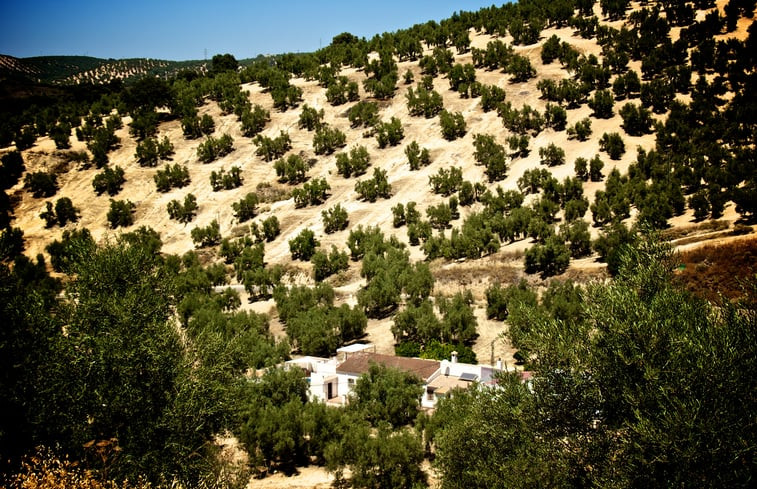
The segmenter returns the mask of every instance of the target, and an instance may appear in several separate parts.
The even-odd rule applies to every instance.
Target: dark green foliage
[[[254,218],[257,214],[257,207],[259,203],[259,199],[256,193],[251,192],[246,194],[243,198],[236,202],[232,203],[232,207],[235,216],[240,223]]]
[[[59,226],[63,227],[69,222],[77,222],[79,218],[80,210],[74,206],[70,198],[66,197],[62,197],[56,201],[54,209],[55,220]]]
[[[487,306],[486,310],[487,318],[502,321],[507,320],[510,310],[517,305],[528,305],[535,306],[537,303],[537,296],[528,286],[524,278],[517,284],[511,284],[503,289],[500,284],[494,284],[486,289],[486,294]]]
[[[337,149],[346,146],[346,137],[344,133],[337,128],[333,128],[325,124],[324,124],[317,128],[313,140],[313,149],[316,155],[331,154]]]
[[[199,160],[204,163],[209,163],[230,153],[233,149],[233,138],[228,134],[224,134],[219,138],[215,138],[209,135],[206,140],[198,146],[197,153]]]
[[[569,244],[570,256],[573,258],[580,258],[589,255],[591,251],[591,239],[587,222],[582,219],[576,219],[561,225],[560,236]]]
[[[339,272],[345,270],[349,267],[349,258],[346,252],[342,251],[338,251],[336,247],[332,245],[331,253],[327,253],[319,250],[314,253],[310,260],[313,264],[314,279],[318,282],[322,281],[330,276]]]
[[[265,240],[269,242],[274,240],[280,233],[280,229],[279,222],[276,216],[272,216],[265,219],[262,224],[263,233]]]
[[[588,160],[583,157],[577,157],[574,163],[574,171],[576,178],[577,178],[583,181],[587,181],[589,177],[588,166]]]
[[[351,107],[347,112],[348,118],[352,128],[362,127],[373,127],[379,122],[378,113],[378,106],[375,102],[367,101],[361,101]]]
[[[322,123],[324,116],[324,109],[319,110],[304,104],[302,108],[302,111],[298,120],[298,128],[310,131],[317,129]]]
[[[525,272],[532,273],[540,272],[543,277],[546,277],[559,274],[563,272],[567,269],[570,259],[570,251],[562,239],[557,236],[553,235],[546,238],[544,244],[536,244],[527,250],[525,256]]]
[[[185,196],[183,203],[182,203],[175,199],[170,201],[167,205],[167,211],[169,215],[169,218],[176,220],[184,224],[191,222],[195,217],[198,207],[196,197],[190,193]]]
[[[618,160],[625,152],[625,145],[621,136],[615,132],[610,133],[604,133],[599,141],[599,146],[600,150],[605,151],[611,159]]]
[[[579,121],[578,121],[572,126],[568,127],[567,132],[569,139],[577,139],[580,141],[586,141],[592,132],[591,127],[591,122],[589,118],[585,118]]]
[[[379,59],[375,59],[369,62],[365,67],[365,72],[369,77],[363,81],[364,89],[378,99],[387,99],[392,97],[396,88],[396,84],[398,80],[398,72],[397,65],[390,52],[382,50],[379,54]]]
[[[638,75],[635,71],[631,70],[623,75],[618,75],[612,85],[613,94],[619,99],[638,97],[641,89],[641,81]]]
[[[653,121],[649,110],[643,107],[628,103],[620,109],[619,113],[623,120],[622,126],[626,133],[631,136],[639,136],[650,133]]]
[[[212,135],[215,130],[215,124],[214,120],[211,115],[206,113],[200,119],[199,117],[198,126],[199,130],[202,135],[208,136]]]
[[[542,45],[541,58],[543,64],[550,64],[553,60],[559,58],[561,51],[561,46],[560,39],[555,35],[553,35]]]
[[[567,118],[567,111],[563,107],[554,104],[548,103],[544,114],[545,126],[553,129],[556,131],[560,131],[565,130]]]
[[[307,174],[308,166],[304,159],[298,154],[291,154],[286,158],[278,159],[273,165],[280,182],[288,183],[294,185],[304,182],[307,178]]]
[[[520,83],[525,82],[536,76],[536,71],[527,57],[516,54],[514,54],[510,59],[505,69],[505,71],[511,75],[510,81],[513,83]]]
[[[544,118],[538,111],[526,104],[520,110],[512,108],[511,102],[504,102],[498,106],[497,110],[505,128],[519,135],[525,135],[530,133],[533,136],[538,135],[544,127]]]
[[[442,230],[449,227],[449,223],[453,217],[451,208],[447,203],[443,202],[434,206],[429,206],[426,211],[431,227],[438,230]]]
[[[497,109],[499,105],[505,101],[506,95],[504,90],[494,85],[482,85],[481,90],[481,106],[483,111],[486,112]]]
[[[124,177],[124,171],[121,167],[117,166],[111,169],[108,165],[102,172],[95,175],[92,181],[92,185],[98,196],[106,192],[111,196],[118,194],[121,190],[123,185],[126,181]]]
[[[707,196],[707,192],[704,190],[700,190],[689,197],[688,202],[689,207],[694,210],[694,216],[695,220],[700,221],[707,218],[710,214],[711,206]]]
[[[349,101],[355,101],[359,98],[357,82],[351,81],[345,76],[341,76],[334,79],[328,86],[326,92],[327,101],[333,106],[341,105]]]
[[[529,136],[525,134],[518,135],[514,134],[507,138],[508,146],[512,152],[512,156],[516,157],[519,156],[524,157],[529,154]]]
[[[281,130],[279,136],[272,138],[259,134],[253,138],[253,142],[257,147],[256,154],[264,159],[264,161],[272,161],[284,155],[291,147],[291,139],[288,133]]]
[[[417,116],[423,116],[426,118],[431,118],[437,115],[443,108],[443,101],[441,95],[433,89],[426,89],[423,85],[419,83],[415,91],[411,86],[406,93],[407,105],[410,115]]]
[[[51,128],[49,136],[53,139],[57,149],[66,149],[70,148],[71,125],[67,123],[59,123]]]
[[[142,140],[137,144],[135,155],[140,166],[145,167],[155,167],[158,163],[159,159],[169,159],[174,152],[174,147],[166,135],[160,142],[155,138],[149,137]]]
[[[266,110],[260,105],[256,104],[251,108],[245,108],[241,113],[240,117],[242,134],[247,137],[254,137],[260,133],[270,119],[270,112]]]
[[[480,92],[480,84],[476,80],[476,74],[474,66],[471,64],[460,65],[460,64],[453,65],[448,74],[449,81],[451,90],[459,92],[461,97],[465,98],[478,96]]]
[[[127,200],[121,200],[119,201],[111,199],[109,210],[107,214],[107,219],[111,228],[127,227],[133,224],[134,220],[133,215],[136,209],[136,205]]]
[[[370,425],[363,422],[352,422],[345,431],[346,435],[340,442],[330,444],[326,453],[327,468],[337,473],[336,482],[340,484],[350,484],[350,487],[361,488],[377,488],[390,487],[400,489],[410,489],[427,486],[426,476],[421,467],[424,452],[421,438],[415,431],[406,429],[394,430],[388,425],[380,424],[377,430],[371,429]],[[348,468],[351,475],[348,482],[343,478],[343,468]]]
[[[476,134],[473,141],[475,150],[474,157],[478,163],[486,166],[485,173],[490,182],[498,181],[506,178],[507,166],[507,159],[505,149],[503,146],[496,142],[494,136],[485,134]]]
[[[166,165],[164,169],[158,170],[154,176],[154,180],[158,191],[162,193],[168,192],[173,188],[181,188],[189,184],[191,182],[188,169],[186,166],[180,166],[178,163],[173,165]]]
[[[33,126],[25,126],[16,133],[14,141],[17,151],[23,151],[32,147],[36,140],[37,135]]]
[[[309,261],[315,252],[320,243],[316,238],[312,230],[305,228],[297,236],[289,241],[289,246],[292,257],[292,259],[304,261]]]
[[[429,183],[434,193],[448,196],[458,191],[463,182],[462,168],[453,166],[448,168],[440,168],[437,173],[429,177]]]
[[[375,125],[375,130],[377,142],[380,148],[384,148],[387,146],[397,146],[404,137],[404,132],[401,121],[397,117],[392,117],[389,122],[380,122]]]
[[[563,149],[559,148],[552,143],[546,147],[539,148],[540,163],[549,167],[561,165],[565,163],[565,153]]]
[[[54,240],[45,247],[45,251],[51,256],[51,265],[56,272],[71,273],[75,264],[85,259],[95,251],[96,245],[88,229],[82,228],[83,229],[64,230],[60,241]]]
[[[240,187],[242,184],[243,179],[241,175],[241,169],[237,166],[232,166],[228,173],[225,169],[211,172],[210,179],[210,184],[213,191],[229,190]]]
[[[324,231],[329,234],[346,229],[349,222],[347,212],[339,203],[334,206],[321,212],[324,224]]]
[[[450,113],[445,110],[442,110],[439,115],[440,124],[442,132],[442,136],[448,141],[452,141],[465,135],[467,131],[465,121],[461,112]]]
[[[415,420],[420,407],[419,400],[422,393],[422,381],[413,374],[397,369],[389,368],[379,364],[375,364],[357,380],[353,389],[353,396],[349,405],[350,410],[360,413],[362,418],[368,421],[374,426],[379,426],[383,421],[395,427],[405,426]]]
[[[337,172],[346,178],[353,176],[359,176],[365,173],[370,164],[370,156],[367,150],[364,146],[355,146],[347,153],[339,153],[336,157]]]
[[[378,168],[374,168],[373,174],[372,178],[356,182],[355,186],[355,190],[361,199],[370,202],[374,202],[379,198],[387,199],[391,197],[391,184],[388,183],[386,171]]]
[[[306,183],[300,188],[296,188],[292,191],[292,195],[294,202],[296,208],[301,208],[310,205],[319,205],[327,198],[327,194],[331,187],[324,178],[320,179],[314,179]]]
[[[206,227],[196,227],[191,230],[191,237],[196,248],[204,248],[218,245],[221,241],[220,226],[217,220],[213,219]]]
[[[5,190],[10,188],[16,184],[25,170],[25,167],[22,154],[18,151],[12,151],[3,155],[1,160],[2,166],[0,166],[0,189]]]
[[[405,155],[407,156],[410,169],[414,171],[419,170],[421,166],[427,166],[430,162],[430,154],[428,148],[421,148],[417,142],[418,141],[412,141],[405,149]]]
[[[24,188],[30,191],[35,198],[54,196],[58,189],[57,182],[57,174],[40,171],[37,172],[27,173],[24,178]]]
[[[600,158],[598,154],[590,160],[589,165],[589,175],[590,179],[594,182],[601,181],[602,177],[603,177],[602,170],[604,166],[604,162]]]
[[[603,119],[607,119],[612,117],[614,113],[613,111],[614,101],[612,94],[606,90],[597,90],[588,103],[589,107],[593,110],[593,117]]]
[[[608,271],[611,275],[616,275],[619,271],[622,265],[622,257],[625,252],[625,247],[634,244],[637,238],[636,233],[628,229],[621,221],[615,221],[609,226],[604,227],[598,238],[592,244],[593,249],[598,253],[601,261],[607,263]]]

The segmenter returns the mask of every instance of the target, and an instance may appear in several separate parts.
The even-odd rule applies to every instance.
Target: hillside
[[[292,198],[261,205],[257,223],[275,214],[281,225],[281,235],[265,247],[267,263],[286,265],[295,282],[310,282],[311,266],[291,261],[288,242],[305,228],[313,229],[325,250],[334,245],[341,249],[355,226],[379,226],[386,236],[394,235],[407,244],[407,232],[393,228],[391,207],[415,200],[423,216],[428,208],[445,200],[431,191],[428,178],[442,168],[460,167],[465,181],[486,182],[483,168],[474,161],[474,135],[491,133],[504,147],[510,132],[504,129],[496,111],[483,112],[480,98],[461,98],[444,76],[433,80],[433,89],[441,94],[445,110],[462,113],[468,127],[464,137],[448,142],[442,136],[438,117],[429,119],[409,115],[405,94],[413,86],[401,83],[392,99],[380,102],[379,119],[400,118],[405,135],[400,145],[380,150],[374,138],[363,138],[364,128],[352,128],[345,114],[349,104],[333,106],[326,100],[326,90],[316,82],[295,77],[291,83],[303,90],[302,104],[325,111],[324,121],[347,135],[347,150],[361,144],[369,149],[371,167],[386,170],[392,189],[391,198],[373,203],[361,201],[354,189],[356,179],[336,175],[335,156],[315,156],[312,144],[313,133],[297,127],[300,110],[277,111],[265,89],[257,84],[243,84],[242,90],[249,92],[249,101],[270,111],[271,119],[261,134],[274,137],[284,130],[292,139],[291,153],[304,156],[312,165],[307,174],[311,178],[325,178],[331,186],[329,198],[321,205],[296,210]],[[293,187],[278,183],[271,164],[255,155],[256,145],[242,135],[235,114],[223,114],[216,103],[210,102],[200,108],[200,115],[209,114],[216,122],[215,136],[228,132],[234,140],[233,152],[207,165],[198,161],[197,148],[200,141],[185,141],[179,121],[164,122],[159,129],[159,137],[168,136],[176,150],[170,162],[189,167],[191,185],[159,194],[152,181],[155,170],[138,166],[134,156],[137,143],[128,131],[129,117],[124,117],[124,127],[116,132],[123,144],[109,155],[110,164],[124,168],[126,181],[118,197],[136,202],[135,226],[148,226],[160,232],[166,253],[182,253],[193,248],[189,230],[218,219],[223,237],[240,236],[247,232],[247,225],[236,222],[231,205],[248,193],[266,186],[288,192]],[[655,145],[655,135],[628,136],[620,127],[623,121],[616,108],[612,118],[592,120],[592,136],[585,141],[572,140],[564,130],[545,129],[530,141],[528,157],[510,157],[506,179],[486,185],[490,189],[519,190],[518,181],[528,169],[540,168],[539,149],[553,143],[565,151],[564,164],[548,169],[559,180],[574,176],[573,162],[580,156],[588,160],[600,154],[605,164],[602,174],[607,175],[616,168],[624,175],[635,160],[637,147],[649,152]],[[67,196],[82,210],[78,226],[88,228],[98,242],[114,234],[107,226],[109,195],[95,196],[90,183],[98,169],[81,170],[64,162],[64,153],[55,151],[53,141],[43,136],[24,155],[28,171],[58,171],[60,188],[55,198]],[[438,277],[451,277],[437,282],[437,293],[451,294],[460,289],[472,289],[477,301],[483,300],[483,290],[493,282],[509,283],[524,276],[521,255],[532,243],[527,239],[504,244],[498,253],[468,264],[436,263],[432,267]],[[541,44],[514,47],[514,53],[528,57],[537,75],[526,82],[514,82],[499,70],[476,69],[476,80],[483,84],[502,87],[513,106],[528,105],[543,113],[547,104],[537,86],[541,80],[570,79],[571,73],[557,61],[543,64]],[[24,230],[28,254],[35,257],[51,240],[60,238],[62,229],[46,229],[39,215],[48,199],[34,199],[18,185],[14,194],[18,200],[15,225]],[[583,56],[602,54],[595,40],[580,38],[572,27],[544,29],[542,40],[555,36],[571,45]],[[201,205],[192,224],[184,225],[170,219],[164,207],[172,199],[180,200],[188,193],[194,194]],[[242,170],[244,185],[233,190],[214,192],[208,184],[211,172],[236,166]],[[324,233],[321,211],[339,202],[349,213],[349,228],[332,234]],[[431,152],[431,164],[416,172],[409,170],[403,148],[413,140]],[[611,160],[599,147],[599,135],[613,131],[622,133],[627,150],[618,160]],[[481,358],[490,358],[490,345],[501,331],[500,326],[479,315],[481,333],[476,350]],[[364,282],[359,278],[359,264],[354,265],[338,279],[343,300],[354,304],[356,292]],[[602,276],[602,265],[591,257],[572,262],[567,275],[579,279]],[[368,340],[377,343],[382,352],[392,353],[389,319],[370,324]],[[585,105],[568,111],[567,127],[591,115],[592,109]],[[360,97],[367,98],[361,84],[366,78],[364,71],[347,68],[340,73],[361,86]],[[417,61],[398,62],[399,73],[411,72],[416,81],[423,77]],[[496,37],[472,31],[471,48],[483,49]],[[596,191],[604,189],[604,181],[583,183],[583,194],[592,202]],[[671,221],[673,226],[684,226],[694,220],[689,210]],[[724,219],[732,225],[738,218],[732,203],[725,207]],[[472,63],[471,51],[453,56],[456,64]],[[247,305],[261,312],[273,311],[272,301]],[[462,210],[459,223],[482,207],[478,204]],[[494,356],[507,356],[509,347],[499,341]],[[74,139],[71,151],[86,151],[85,144]],[[412,259],[424,259],[419,247],[410,247]],[[666,113],[652,114],[655,121],[665,121]],[[640,62],[629,62],[629,69],[640,70]],[[596,238],[601,228],[590,227],[592,238]],[[425,48],[423,55],[432,55],[432,49]],[[513,38],[505,37],[500,40],[510,44]],[[675,37],[679,28],[672,28],[671,37]],[[526,204],[536,198],[528,194]],[[622,21],[608,24],[618,28]],[[533,282],[538,276],[525,276]]]
[[[599,2],[577,22],[548,21],[533,43],[514,37],[512,25],[505,34],[482,26],[465,28],[469,47],[422,45],[419,53],[393,55],[398,81],[390,97],[371,94],[371,72],[381,70],[383,49],[367,52],[367,66],[342,65],[331,74],[326,65],[293,76],[283,85],[302,95],[283,110],[276,97],[270,60],[249,63],[246,69],[174,82],[171,102],[143,109],[137,87],[124,91],[118,104],[104,96],[96,112],[70,126],[70,148],[58,149],[51,130],[21,151],[26,170],[6,191],[13,211],[10,226],[22,230],[27,257],[42,255],[51,263],[47,246],[74,230],[88,229],[96,243],[114,243],[121,234],[146,226],[160,233],[163,254],[182,255],[195,249],[203,265],[222,264],[227,282],[242,298],[239,310],[268,314],[270,331],[277,340],[286,340],[288,325],[272,294],[257,293],[259,284],[250,285],[234,267],[237,258],[224,262],[219,239],[208,247],[198,244],[191,231],[218,223],[221,238],[257,240],[253,230],[275,216],[280,232],[264,241],[264,271],[281,267],[281,284],[316,286],[313,262],[294,259],[291,242],[310,229],[323,250],[351,251],[348,246],[359,228],[377,227],[386,239],[393,236],[409,254],[409,267],[426,262],[433,277],[432,297],[451,299],[470,293],[476,335],[467,342],[481,364],[501,358],[513,366],[518,349],[507,334],[508,323],[487,313],[489,290],[524,283],[543,294],[553,280],[597,285],[616,273],[612,245],[606,255],[596,243],[638,223],[661,231],[661,236],[683,253],[676,277],[697,294],[716,300],[721,292],[732,300],[741,297],[739,286],[755,277],[754,172],[752,151],[754,62],[743,59],[756,35],[751,18],[741,18],[730,31],[723,21],[714,38],[723,61],[706,61],[706,31],[715,11],[723,17],[726,1],[694,11],[692,22],[670,23],[663,38],[657,38],[661,13],[641,9],[649,4],[633,2],[624,16],[607,15]],[[198,66],[199,62],[43,57],[20,60],[2,56],[1,69],[52,83],[106,83],[116,78],[146,76],[145,93],[160,98],[151,78]],[[373,314],[360,298],[379,271],[366,271],[367,255],[322,281],[334,288],[335,304],[366,310],[369,317],[362,341],[374,343],[379,353],[394,354],[398,341],[392,329],[399,314],[411,307],[408,291],[393,305]],[[418,94],[430,61],[441,64],[440,48],[452,58],[446,71],[426,76],[426,93],[438,92],[445,112],[461,116],[465,127],[459,137],[445,137],[441,114],[413,115],[409,99]],[[348,117],[352,108],[366,101],[377,105],[379,122],[400,121],[403,135],[397,144],[384,145],[375,135],[376,127],[353,124]],[[107,164],[98,169],[93,143],[75,135],[91,122],[115,118],[124,123],[113,131],[119,142],[106,151]],[[187,121],[207,116],[215,123],[210,138],[232,137],[233,150],[204,164],[200,150],[209,137],[187,137]],[[453,196],[457,211],[414,244],[409,224],[397,222],[396,209],[414,201],[422,222],[431,222]],[[145,140],[169,141],[174,151],[151,167],[140,163],[136,155],[145,142],[131,131],[149,116],[153,113],[157,131]],[[319,154],[313,139],[317,132],[301,126],[305,107],[323,111],[321,126],[339,130],[346,140],[329,154]],[[40,216],[49,205],[66,196],[80,212],[77,221],[51,226]],[[340,174],[340,156],[364,146],[371,163],[360,176]],[[356,185],[371,178],[376,170],[384,171],[391,190],[386,197],[364,198]],[[459,167],[462,182],[468,182],[477,195],[465,203],[461,181],[448,191],[433,189],[440,173]],[[169,165],[187,167],[187,185],[158,190],[155,176]],[[36,198],[24,178],[37,172],[56,175],[57,187],[51,195]],[[293,194],[323,178],[330,187],[323,201],[302,207]],[[306,163],[302,180],[290,185],[274,167],[292,154]],[[113,199],[133,202],[133,223],[114,229],[108,217]],[[197,199],[196,215],[184,224],[170,217],[167,207],[191,194]],[[95,192],[92,181],[106,169],[123,169],[124,182],[112,192]],[[273,139],[285,132],[291,146],[269,162],[261,155],[259,135]],[[270,115],[262,130],[246,137],[241,114],[258,107]],[[625,33],[638,30],[654,38],[643,52],[622,54]],[[338,205],[347,212],[347,225],[328,233],[324,214]],[[238,168],[242,184],[213,190],[212,176]],[[429,151],[430,163],[411,169],[406,151],[412,142]],[[254,219],[240,221],[234,206],[252,192],[257,200]],[[201,102],[180,116],[180,93],[202,93]],[[505,98],[485,111],[483,91],[501,89]],[[348,86],[355,89],[343,103],[333,103],[336,85]],[[265,487],[302,487],[276,475]],[[623,88],[628,73],[637,73],[638,89]],[[613,155],[612,135],[622,140],[623,150]],[[501,155],[507,170],[495,172],[496,155]],[[575,134],[587,119],[591,130],[583,137]],[[321,484],[320,471],[308,469],[307,476]],[[491,236],[483,245],[465,233]],[[534,250],[564,258],[536,258]],[[517,215],[529,216],[525,225],[514,222]],[[600,100],[606,95],[611,100],[608,112]],[[490,140],[488,160],[481,142]],[[0,153],[10,155],[17,147],[7,146]],[[517,63],[530,65],[524,76]]]

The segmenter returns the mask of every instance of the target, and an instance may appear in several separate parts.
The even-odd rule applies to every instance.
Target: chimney
[[[503,368],[503,363],[501,358],[498,358],[496,364],[496,369],[501,371]]]
[[[451,362],[452,364],[456,364],[458,360],[458,353],[457,351],[453,351],[452,353],[451,351]]]

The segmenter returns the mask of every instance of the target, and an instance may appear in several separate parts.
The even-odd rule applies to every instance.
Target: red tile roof
[[[344,362],[337,366],[336,371],[340,374],[346,374],[360,376],[368,371],[372,363],[380,364],[387,367],[399,369],[415,374],[425,382],[439,369],[440,365],[439,361],[394,356],[372,353],[357,353],[349,356]]]

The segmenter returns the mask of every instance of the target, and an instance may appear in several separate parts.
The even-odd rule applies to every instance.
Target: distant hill
[[[203,60],[173,61],[143,58],[121,59],[106,59],[83,56],[45,56],[25,58],[17,58],[5,55],[0,55],[0,76],[18,78],[22,77],[37,83],[63,84],[104,83],[119,79],[125,81],[136,79],[146,76],[172,76],[183,69],[203,71],[207,63]]]

